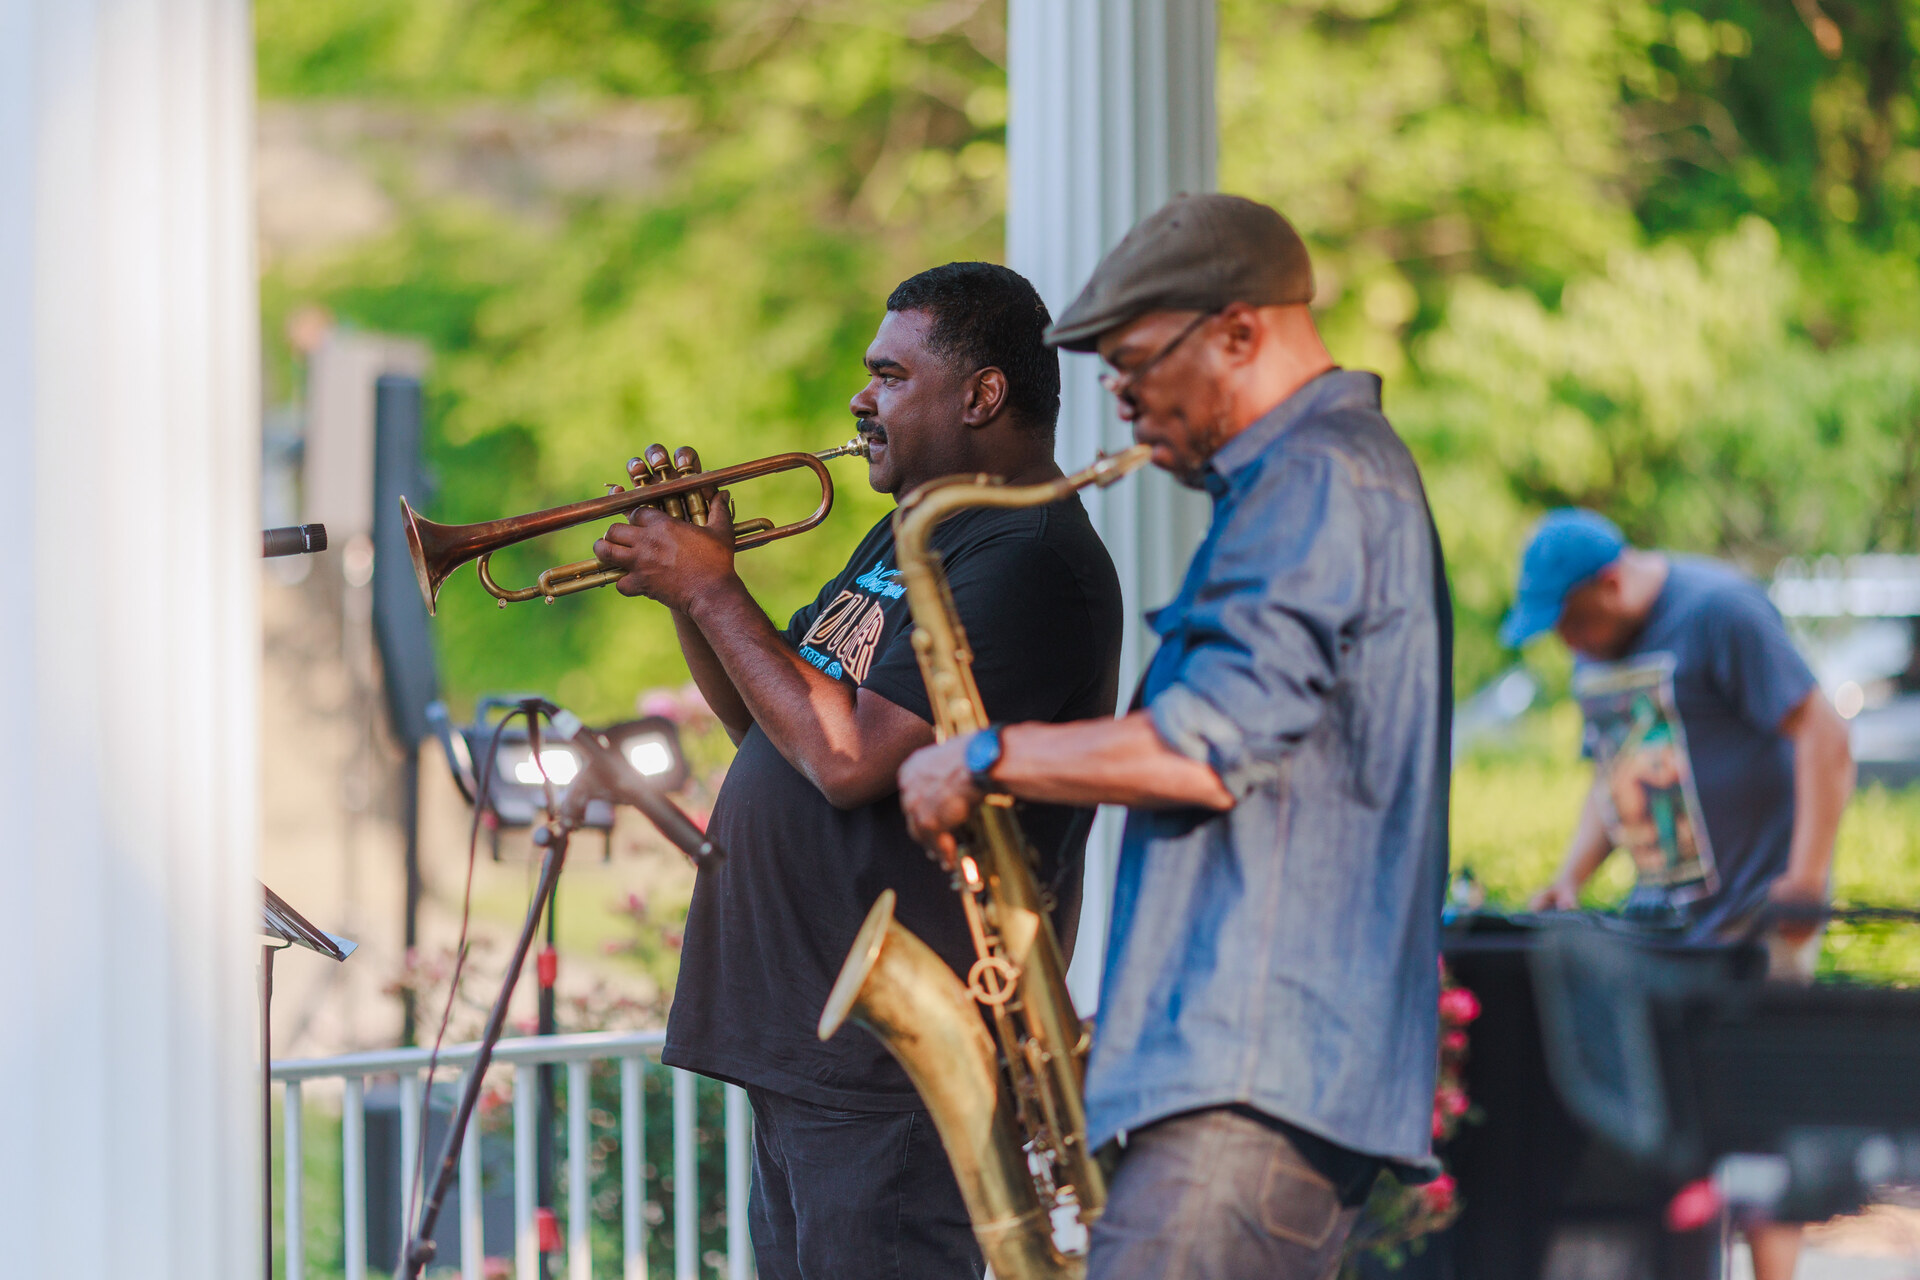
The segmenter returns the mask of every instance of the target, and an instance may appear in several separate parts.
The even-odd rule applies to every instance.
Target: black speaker
[[[412,749],[430,732],[425,709],[440,696],[428,616],[411,563],[400,513],[400,496],[421,499],[429,487],[421,461],[423,402],[420,381],[408,376],[388,375],[378,378],[375,389],[373,624],[384,676],[385,701],[392,730],[399,742]]]

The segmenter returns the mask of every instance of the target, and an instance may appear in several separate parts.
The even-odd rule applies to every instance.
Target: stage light
[[[607,740],[634,769],[663,791],[675,791],[687,785],[689,770],[682,752],[677,726],[670,720],[660,716],[648,716],[611,725],[600,730]]]
[[[543,741],[537,765],[524,723],[517,719],[500,735],[488,794],[489,828],[496,840],[500,829],[525,828],[538,820],[546,798],[541,771],[556,790],[575,780],[584,762],[576,749],[558,742]],[[597,730],[623,759],[662,791],[673,792],[686,784],[690,773],[681,751],[677,726],[665,717],[651,716],[617,723]],[[453,778],[470,804],[478,792],[478,766],[492,742],[496,724],[527,695],[499,694],[480,698],[472,724],[454,726],[443,703],[430,705],[426,719],[444,748]],[[612,806],[597,800],[590,805],[584,826],[605,830],[612,828]]]
[[[636,770],[646,776],[655,776],[669,772],[674,764],[672,752],[664,742],[656,738],[648,738],[629,742],[624,749],[626,757]]]
[[[572,751],[565,747],[542,747],[538,766],[534,761],[531,749],[523,744],[512,747],[502,747],[499,754],[497,766],[503,776],[511,776],[516,782],[530,786],[540,786],[544,779],[557,786],[568,785],[578,773],[581,764]]]

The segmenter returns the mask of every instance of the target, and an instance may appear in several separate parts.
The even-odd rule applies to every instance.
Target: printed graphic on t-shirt
[[[855,580],[855,585],[870,593],[890,599],[901,599],[905,593],[901,570],[885,568],[885,561],[875,561],[872,568]]]
[[[819,616],[802,639],[800,653],[808,661],[835,679],[850,677],[857,685],[865,680],[885,628],[885,613],[880,599],[866,591],[843,590]],[[867,586],[867,578],[857,580],[861,586]],[[870,576],[879,574],[881,569],[877,566]]]
[[[1718,880],[1683,726],[1674,697],[1675,656],[1659,652],[1617,663],[1585,666],[1576,671],[1572,689],[1586,718],[1586,744],[1605,789],[1607,827],[1614,846],[1628,851],[1636,867],[1639,889],[1659,891],[1678,906],[1715,892]]]

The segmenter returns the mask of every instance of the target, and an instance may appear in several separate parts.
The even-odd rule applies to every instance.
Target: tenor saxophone
[[[991,797],[973,811],[959,835],[955,885],[977,955],[963,983],[934,951],[893,919],[894,893],[885,890],[865,920],[822,1014],[817,1033],[827,1040],[850,1018],[876,1034],[906,1070],[931,1114],[954,1169],[981,1250],[998,1280],[1071,1280],[1084,1275],[1086,1231],[1101,1213],[1106,1196],[1103,1174],[1087,1145],[1083,1084],[1089,1037],[1066,988],[1064,959],[1035,876],[1033,855],[1004,797]],[[986,475],[949,477],[921,486],[904,500],[893,518],[897,560],[914,624],[913,645],[929,695],[938,741],[984,728],[990,723],[971,670],[972,655],[930,534],[945,517],[972,507],[1019,508],[1053,503],[1091,485],[1106,486],[1148,461],[1148,446],[1137,446],[1050,483],[1013,487]]]

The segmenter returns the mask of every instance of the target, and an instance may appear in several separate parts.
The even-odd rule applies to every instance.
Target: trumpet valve
[[[701,468],[697,451],[689,446],[682,446],[675,451],[673,462],[676,476],[685,477],[698,474]],[[697,489],[686,493],[684,500],[689,518],[693,523],[703,526],[708,523],[710,512],[706,496]]]

